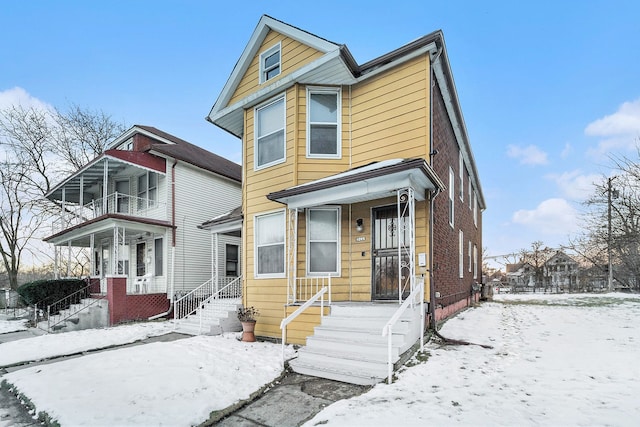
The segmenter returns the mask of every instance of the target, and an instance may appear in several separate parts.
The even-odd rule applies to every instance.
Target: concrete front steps
[[[237,332],[242,331],[242,326],[237,317],[237,309],[242,305],[240,299],[217,299],[204,304],[194,313],[181,319],[175,320],[175,331],[178,332],[191,335],[219,335],[225,332]]]
[[[109,324],[108,301],[106,299],[94,298],[87,298],[80,301],[80,303],[70,305],[69,308],[62,310],[57,314],[52,316],[47,320],[38,322],[37,327],[50,333],[63,332],[107,327]]]
[[[299,349],[297,358],[290,361],[290,366],[295,372],[360,385],[372,385],[384,380],[388,373],[388,337],[382,337],[382,330],[398,308],[399,304],[335,305],[331,305],[331,314],[322,318],[321,325],[316,327],[312,336],[307,337],[306,346]],[[419,339],[420,327],[419,306],[414,309],[407,309],[399,321],[394,325],[392,340],[392,363],[397,362],[402,354],[406,351]]]

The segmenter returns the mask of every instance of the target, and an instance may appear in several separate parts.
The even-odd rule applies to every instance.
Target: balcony
[[[120,215],[141,218],[160,220],[165,220],[167,217],[166,203],[155,200],[147,199],[115,192],[106,196],[105,198],[94,199],[89,203],[82,206],[72,205],[65,205],[58,218],[54,219],[52,226],[52,234],[56,234],[70,228],[96,219],[106,215]]]

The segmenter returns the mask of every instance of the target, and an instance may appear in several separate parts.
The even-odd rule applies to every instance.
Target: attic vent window
[[[279,43],[260,54],[260,83],[263,83],[279,75],[281,70],[281,47],[280,43]]]

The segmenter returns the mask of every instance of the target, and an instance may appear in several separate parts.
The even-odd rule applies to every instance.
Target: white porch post
[[[71,245],[71,241],[68,241],[67,246],[67,260],[66,273],[66,277],[69,278],[70,276],[71,257],[72,251]]]
[[[288,228],[288,251],[287,255],[288,263],[288,283],[289,281],[287,301],[289,303],[295,303],[297,299],[297,238],[298,208],[288,210],[289,215]]]
[[[215,264],[214,268],[215,268],[215,289],[216,295],[219,290],[219,280],[220,276],[219,271],[219,235],[218,233],[214,233],[214,242]]]
[[[108,212],[107,207],[108,185],[108,160],[109,159],[105,158],[103,168],[103,192],[102,199],[103,197],[102,206],[102,214],[107,214]]]
[[[58,279],[60,278],[59,273],[59,261],[58,250],[59,252],[58,246],[55,246],[54,244],[54,276],[57,280]]]
[[[96,268],[95,263],[95,237],[94,233],[90,233],[90,246],[89,255],[90,264],[89,262],[90,268],[89,275],[90,277],[94,275],[95,275]]]
[[[415,286],[415,197],[413,188],[408,188],[401,190],[397,190],[398,234],[398,262],[399,266],[398,271],[399,303],[402,303],[402,296],[406,283],[409,283],[410,291],[413,291]],[[408,258],[408,262],[403,262],[403,254]],[[403,272],[409,276],[403,282]]]
[[[66,188],[64,185],[62,188],[61,214],[62,228],[60,229],[64,229],[67,228],[66,217]]]
[[[83,196],[84,190],[83,192],[84,184],[84,175],[81,175],[80,178],[79,202],[79,210],[80,220],[83,221],[84,219],[84,200]]]

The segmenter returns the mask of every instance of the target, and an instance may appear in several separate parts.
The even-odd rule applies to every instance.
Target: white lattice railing
[[[219,289],[215,290],[215,280],[211,279],[176,300],[174,304],[174,320],[180,319],[192,314],[205,304],[210,303],[215,303],[215,300],[219,300],[235,298],[241,298],[242,294],[242,276],[237,277],[226,277],[220,279]]]
[[[107,214],[118,214],[157,219],[165,219],[166,215],[166,203],[115,192],[104,198],[95,199],[83,206],[65,205],[64,210],[57,219],[52,222],[52,232],[57,233],[73,226],[81,224]]]

